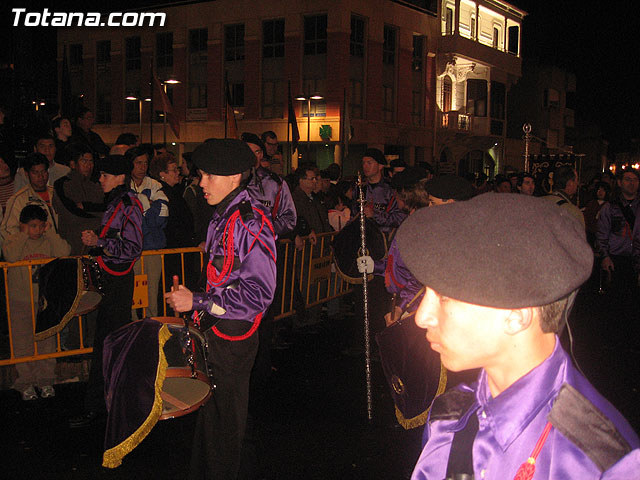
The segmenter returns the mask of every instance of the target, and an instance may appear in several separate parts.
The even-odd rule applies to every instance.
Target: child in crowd
[[[2,248],[6,261],[12,262],[69,255],[70,245],[56,234],[47,220],[47,214],[41,206],[31,204],[23,207],[19,219],[19,231],[6,239]],[[38,268],[33,266],[8,268],[8,283],[10,303],[11,327],[14,355],[17,358],[34,354],[34,340],[33,336],[34,324],[32,312],[37,312],[37,305],[32,306],[32,302],[36,303],[38,298]],[[21,392],[23,400],[33,400],[37,398],[35,387],[39,389],[42,399],[55,396],[53,385],[55,377],[54,369],[56,364],[55,358],[28,362],[21,362],[16,364],[18,376],[14,383],[13,388]],[[37,354],[51,353],[56,350],[56,337],[54,336],[37,343]]]

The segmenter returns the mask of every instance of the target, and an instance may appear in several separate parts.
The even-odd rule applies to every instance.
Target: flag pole
[[[228,87],[228,78],[227,73],[225,70],[224,79],[224,93],[225,91],[224,98],[224,138],[226,139],[228,134],[227,127],[228,121],[228,107],[229,109],[228,100],[229,96]]]
[[[155,110],[154,109],[154,97],[153,92],[154,88],[153,83],[153,57],[150,60],[150,76],[149,80],[150,92],[150,144],[153,145],[153,123]],[[142,142],[142,139],[139,140]]]
[[[289,120],[289,106],[288,104],[287,117],[287,147],[288,155],[286,169],[285,175],[286,174],[290,173],[292,164],[292,158],[293,152],[291,151],[290,134],[290,130],[291,126]],[[288,96],[287,103],[291,102],[291,88],[290,86],[291,82],[289,79],[288,84]]]

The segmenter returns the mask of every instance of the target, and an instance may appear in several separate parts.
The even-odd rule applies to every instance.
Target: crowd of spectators
[[[46,232],[68,245],[71,256],[89,253],[80,238],[81,231],[97,229],[105,209],[104,194],[97,180],[101,163],[109,155],[124,155],[131,164],[130,187],[136,194],[144,210],[143,229],[145,250],[204,246],[207,228],[214,209],[205,200],[197,171],[191,165],[189,152],[178,158],[162,145],[141,144],[134,133],[122,133],[110,148],[93,129],[94,116],[91,110],[83,108],[72,118],[58,117],[53,119],[49,129],[34,138],[30,152],[18,162],[10,142],[0,142],[0,242],[5,260],[19,258],[7,255],[6,244],[25,229],[20,217],[27,206],[37,205],[45,216]],[[296,249],[302,250],[306,244],[316,245],[318,234],[341,230],[359,211],[354,177],[344,179],[340,165],[334,163],[321,170],[314,163],[301,163],[296,170],[285,177],[281,176],[282,157],[276,133],[269,131],[260,134],[246,133],[241,136],[256,156],[256,165],[248,190],[270,211],[278,238],[291,240]],[[607,272],[624,269],[627,263],[637,279],[640,253],[625,244],[640,245],[640,239],[636,240],[635,216],[639,204],[637,174],[632,170],[624,171],[617,179],[610,175],[599,176],[581,188],[576,170],[571,166],[558,168],[544,192],[532,174],[525,172],[512,172],[489,179],[483,172],[467,178],[473,185],[476,195],[491,192],[544,196],[574,214],[584,223],[588,239]],[[161,287],[162,261],[161,256],[147,255],[135,265],[136,273],[147,274],[149,295],[146,316],[156,316],[162,313],[161,290],[169,288],[172,274],[181,272],[180,256],[165,256],[165,285]],[[362,163],[368,182],[375,186],[378,182],[392,184],[392,178],[409,167],[404,160],[395,157],[389,164],[372,154],[370,165]],[[375,210],[376,204],[366,216],[374,215],[384,232],[393,228],[393,213]],[[185,280],[196,286],[199,267],[193,259],[186,259],[186,268],[193,273]],[[424,161],[412,166],[429,180],[434,176],[434,168]],[[134,310],[133,318],[139,318],[142,312]]]

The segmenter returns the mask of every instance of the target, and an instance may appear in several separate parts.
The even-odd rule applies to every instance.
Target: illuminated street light
[[[169,78],[162,82],[163,87],[165,95],[167,95],[167,85],[174,85],[179,84],[182,82],[171,75]],[[163,111],[163,143],[166,147],[167,142],[166,133],[167,122],[167,118],[166,111]]]
[[[142,106],[143,102],[151,102],[151,98],[144,98],[136,96],[136,95],[131,94],[126,97],[125,96],[125,100],[130,101],[138,101],[139,105],[139,127],[140,131],[139,135],[140,139],[140,143],[142,143]]]
[[[311,102],[312,100],[316,101],[324,99],[324,97],[317,93],[313,93],[315,94],[309,95],[301,94],[296,96],[294,100],[301,101],[306,101],[307,103],[308,122],[307,135],[307,153],[309,157],[311,156],[310,149],[310,137],[311,107]]]

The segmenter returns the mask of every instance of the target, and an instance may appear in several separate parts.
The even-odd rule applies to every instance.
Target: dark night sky
[[[637,19],[637,10],[632,2],[619,1],[605,2],[580,2],[576,0],[556,1],[518,0],[514,3],[529,13],[523,25],[523,56],[538,59],[541,63],[557,65],[575,73],[577,77],[578,116],[584,121],[598,124],[614,150],[627,147],[631,138],[640,138],[638,115],[640,111],[640,94],[634,84],[640,72],[640,63],[638,35],[640,24]]]
[[[529,13],[524,22],[522,43],[523,57],[537,58],[540,63],[557,65],[575,73],[577,77],[578,122],[598,123],[614,151],[626,147],[631,138],[640,138],[638,114],[640,110],[640,95],[636,86],[640,65],[640,43],[637,38],[640,26],[634,2],[616,0],[608,2],[587,2],[575,0],[548,1],[542,0],[513,0],[513,3]],[[28,29],[27,36],[33,35],[33,40],[38,46],[33,57],[34,73],[40,90],[46,90],[48,76],[55,75],[55,47],[52,29]],[[0,62],[6,62],[20,37],[11,23],[13,16],[10,12],[11,7],[22,6],[11,2],[0,7]],[[30,10],[41,10],[46,5],[50,11],[72,11],[76,4],[79,11],[94,11],[100,7],[75,0],[59,3],[34,1],[20,2]],[[116,0],[102,3],[113,11],[140,5],[156,5],[163,2],[156,0],[131,0],[127,2]],[[49,87],[55,94],[55,87]]]

